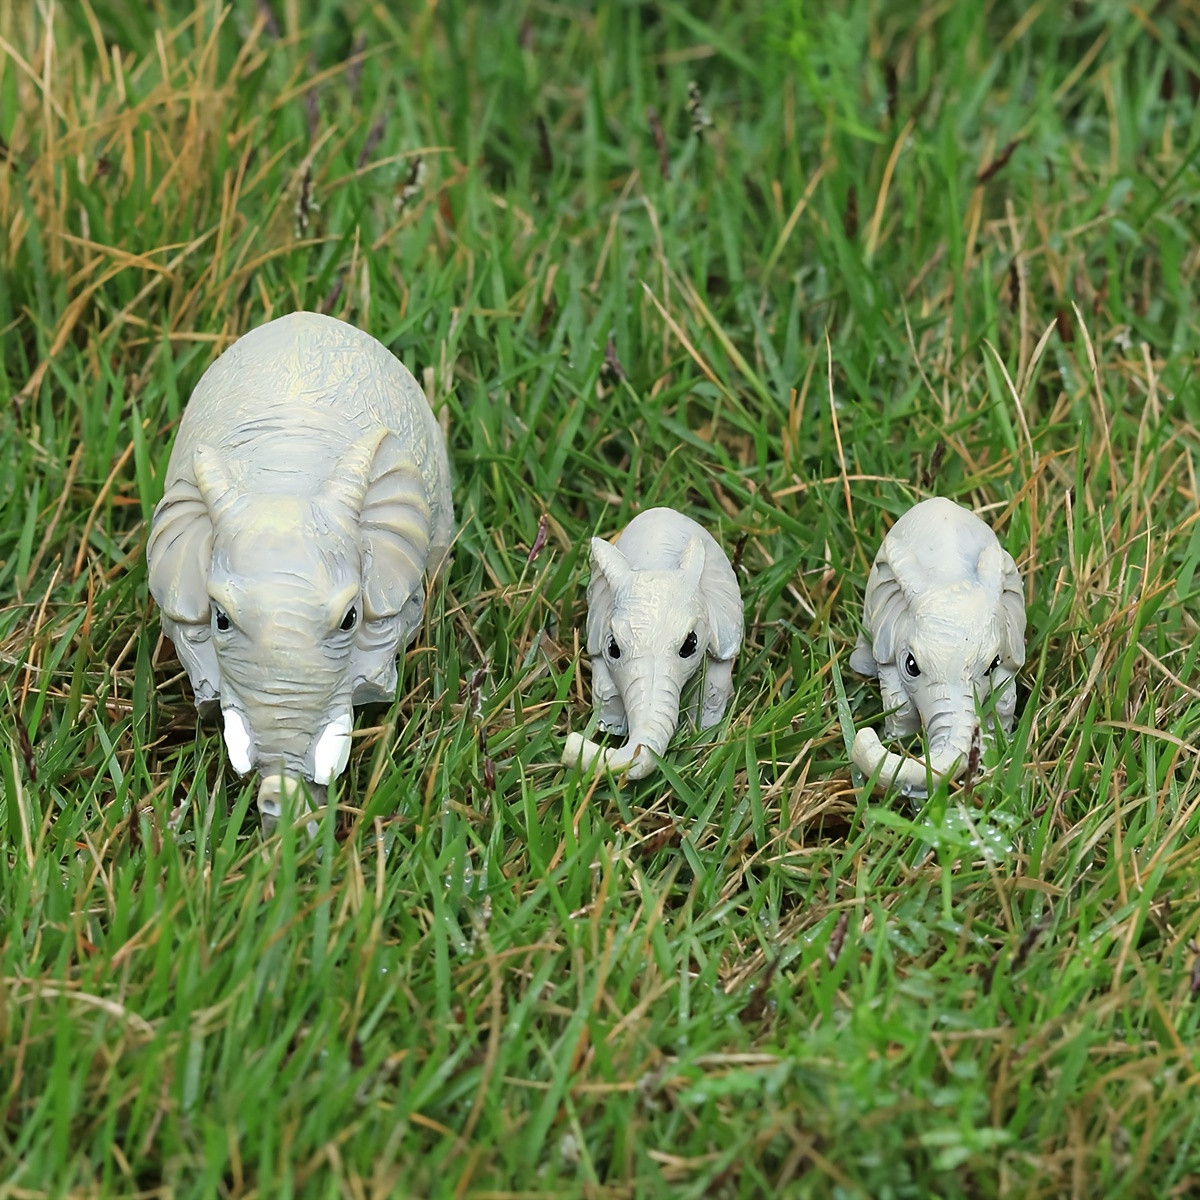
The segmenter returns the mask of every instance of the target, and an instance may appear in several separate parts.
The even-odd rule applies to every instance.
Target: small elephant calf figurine
[[[880,679],[887,737],[902,737],[926,728],[930,753],[928,776],[955,778],[964,770],[978,725],[977,704],[996,692],[995,716],[1006,733],[1011,732],[1016,702],[1015,674],[1025,661],[1026,614],[1021,580],[1013,558],[1001,546],[991,528],[971,512],[944,497],[922,501],[902,516],[886,536],[871,568],[866,590],[862,633],[849,662],[857,672]],[[850,757],[867,777],[877,774],[880,787],[892,783],[903,795],[924,796],[929,785],[925,762],[885,752],[873,729],[858,730]]]
[[[720,722],[733,692],[732,667],[743,640],[744,612],[736,577],[725,553],[711,535],[693,520],[668,507],[645,510],[630,522],[614,544],[595,537],[591,543],[592,574],[588,590],[587,649],[591,657],[593,698],[602,731],[627,735],[627,744],[619,749],[605,749],[575,733],[568,737],[561,761],[588,766],[601,755],[613,771],[627,771],[630,778],[640,779],[655,769],[652,754],[662,755],[678,726],[682,686],[703,666],[706,670],[698,725],[705,729]]]

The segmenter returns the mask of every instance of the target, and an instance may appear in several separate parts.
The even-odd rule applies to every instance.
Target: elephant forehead
[[[931,590],[918,597],[914,605],[914,615],[918,621],[927,618],[951,618],[963,624],[976,624],[995,617],[995,602],[981,585],[974,581],[960,580],[946,586]]]
[[[924,598],[917,611],[912,646],[920,661],[922,653],[930,666],[936,661],[946,664],[960,663],[967,667],[974,667],[977,659],[986,658],[989,664],[999,648],[1000,634],[995,608],[979,587],[963,586]]]
[[[357,556],[340,547],[331,547],[280,535],[248,532],[228,539],[214,549],[208,590],[214,602],[227,610],[247,633],[288,644],[299,644],[317,634],[324,635],[341,614],[339,608],[352,602],[361,587]]]
[[[228,607],[244,630],[263,638],[272,643],[293,648],[323,640],[329,629],[336,610],[330,605],[330,591],[298,580],[279,587],[275,582],[249,581],[235,589],[227,589],[224,594],[230,598]]]
[[[629,582],[618,597],[618,607],[625,608],[645,607],[688,614],[698,607],[698,596],[682,582],[679,572],[643,570],[633,572]]]
[[[279,501],[259,504],[234,514],[217,530],[214,545],[214,561],[221,560],[231,574],[241,574],[251,579],[279,575],[298,575],[316,587],[336,585],[339,580],[358,574],[359,548],[354,532],[341,529],[310,503],[298,501]]]
[[[633,635],[649,635],[659,629],[673,629],[677,626],[690,626],[701,611],[695,597],[681,588],[678,579],[673,576],[639,572],[628,588],[617,597],[613,615],[614,626],[620,625]]]

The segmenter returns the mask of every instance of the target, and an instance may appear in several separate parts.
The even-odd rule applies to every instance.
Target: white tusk
[[[249,728],[244,718],[236,710],[229,708],[224,711],[224,739],[231,764],[239,774],[245,775],[253,769],[250,755],[251,737]]]
[[[568,735],[561,759],[562,764],[568,766],[580,765],[584,770],[588,770],[599,757],[606,761],[613,752],[612,748],[605,748],[575,732]]]
[[[314,750],[314,782],[325,785],[345,770],[349,756],[351,742],[350,733],[352,726],[352,716],[347,713],[332,720],[321,733]]]

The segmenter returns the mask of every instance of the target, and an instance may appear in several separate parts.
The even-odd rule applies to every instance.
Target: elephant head
[[[938,498],[917,505],[898,521],[883,542],[869,576],[864,607],[864,631],[850,660],[855,671],[879,678],[885,710],[885,732],[892,737],[914,734],[925,726],[929,749],[928,763],[885,753],[877,735],[870,728],[857,731],[851,756],[862,771],[911,795],[924,794],[929,777],[958,776],[966,764],[979,726],[979,707],[994,693],[994,718],[1010,733],[1016,701],[1015,675],[1025,661],[1025,607],[1020,577],[1014,561],[984,522],[953,502]]]
[[[614,545],[597,537],[591,540],[592,577],[588,589],[587,647],[592,659],[592,687],[602,730],[627,736],[624,748],[604,750],[576,734],[569,735],[562,761],[587,765],[603,753],[609,767],[637,779],[650,773],[679,725],[681,690],[703,666],[705,683],[699,724],[704,728],[720,722],[732,693],[732,664],[743,637],[743,607],[735,575],[720,545],[694,521],[671,509],[649,509],[634,519]]]
[[[318,792],[347,767],[355,703],[390,700],[396,685],[396,655],[420,624],[424,603],[424,570],[430,542],[431,514],[420,472],[394,435],[378,430],[348,447],[326,479],[303,494],[256,491],[254,479],[239,479],[210,445],[197,446],[187,471],[168,490],[156,511],[147,550],[150,588],[162,612],[163,624],[192,680],[198,706],[220,706],[229,761],[240,774],[261,769],[260,809],[267,829],[279,814],[285,778],[304,777]]]

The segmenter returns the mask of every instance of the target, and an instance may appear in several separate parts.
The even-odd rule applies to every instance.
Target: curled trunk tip
[[[308,815],[313,811],[309,796],[320,805],[324,803],[326,789],[320,785],[304,781],[295,776],[274,773],[265,775],[261,778],[257,800],[263,837],[268,838],[273,835],[280,820],[294,820],[297,815]],[[319,833],[319,825],[315,819],[306,821],[306,829],[310,838],[315,840]]]
[[[576,733],[568,736],[561,759],[562,764],[569,766],[579,765],[586,771],[599,759],[603,759],[605,766],[616,773],[627,773],[631,779],[642,779],[654,769],[655,761],[642,744],[631,740],[621,747],[604,747]]]
[[[876,789],[882,791],[892,786],[904,795],[927,795],[931,779],[934,786],[943,778],[957,778],[965,767],[967,755],[954,747],[940,749],[931,755],[928,763],[924,759],[906,757],[886,751],[873,729],[864,728],[857,731],[851,752],[851,760],[868,779],[874,776]]]

